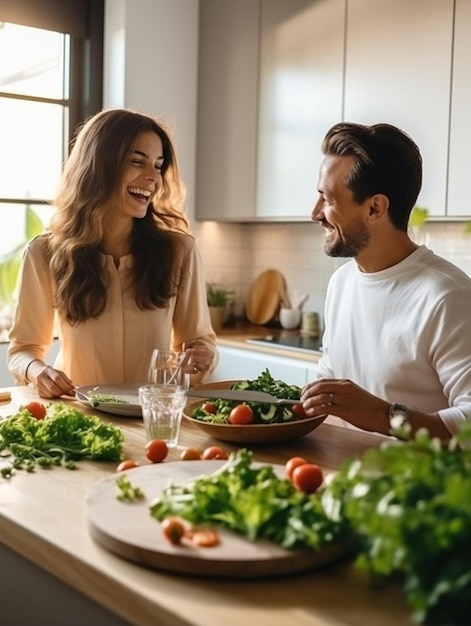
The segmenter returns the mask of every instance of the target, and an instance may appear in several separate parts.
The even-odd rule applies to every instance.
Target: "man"
[[[423,426],[433,435],[445,440],[457,432],[459,422],[471,417],[471,279],[462,271],[424,246],[418,246],[408,237],[408,219],[422,185],[422,161],[419,149],[410,137],[396,127],[386,124],[367,126],[350,123],[338,123],[327,132],[322,145],[324,159],[321,165],[318,184],[319,195],[311,217],[325,228],[325,253],[335,257],[353,257],[352,261],[341,266],[331,278],[326,295],[323,354],[319,364],[319,379],[307,384],[302,393],[303,405],[309,417],[327,413],[338,417],[361,429],[389,434],[392,426],[408,423],[413,433]]]

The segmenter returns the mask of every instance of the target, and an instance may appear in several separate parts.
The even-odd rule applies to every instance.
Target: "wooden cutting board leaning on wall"
[[[246,315],[249,321],[254,324],[261,325],[268,323],[277,315],[280,306],[289,308],[290,306],[286,291],[286,283],[283,275],[278,270],[272,269],[268,269],[263,272],[255,279],[250,288],[246,304]]]

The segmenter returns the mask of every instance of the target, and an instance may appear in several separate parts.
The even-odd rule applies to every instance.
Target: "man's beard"
[[[337,231],[332,231],[332,235],[326,238],[324,244],[324,251],[328,256],[335,257],[356,257],[360,251],[366,247],[370,240],[370,235],[363,223],[358,221],[350,227],[350,231],[344,233],[343,240],[337,235]]]

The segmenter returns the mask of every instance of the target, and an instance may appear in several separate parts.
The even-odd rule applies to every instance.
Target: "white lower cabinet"
[[[301,356],[299,359],[270,355],[249,350],[223,346],[219,346],[219,362],[216,368],[206,382],[223,380],[256,379],[267,367],[272,376],[287,383],[302,386],[316,377],[317,368],[314,362],[303,360]]]

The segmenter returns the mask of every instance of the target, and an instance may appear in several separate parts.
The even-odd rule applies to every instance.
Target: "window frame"
[[[69,72],[69,92],[67,98],[49,98],[10,93],[0,92],[1,97],[32,102],[57,104],[64,107],[64,112],[68,112],[68,121],[63,119],[64,141],[63,151],[64,161],[68,154],[76,128],[89,117],[103,108],[103,59],[104,37],[104,0],[74,0],[72,14],[64,13],[64,0],[42,0],[42,12],[37,14],[37,0],[17,0],[13,3],[0,0],[0,21],[60,32],[70,36]],[[39,205],[49,204],[52,198],[0,197],[0,204]]]

